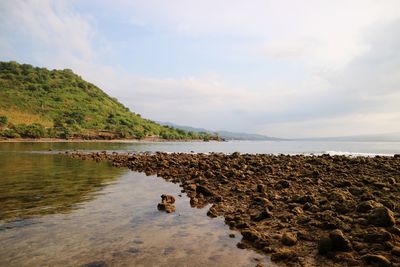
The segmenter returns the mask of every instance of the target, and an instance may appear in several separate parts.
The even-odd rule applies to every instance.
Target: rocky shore
[[[216,153],[206,154],[165,153],[145,154],[109,154],[105,153],[69,153],[70,157],[100,161],[105,160],[119,167],[127,167],[135,171],[144,172],[148,175],[156,175],[175,183],[179,183],[183,190],[190,198],[192,207],[201,207],[212,204],[207,213],[210,217],[223,216],[230,227],[239,231],[244,238],[236,245],[240,248],[251,248],[270,255],[272,260],[284,266],[400,266],[400,154],[393,157],[352,157],[323,155],[319,156],[242,154],[234,153],[229,155]]]

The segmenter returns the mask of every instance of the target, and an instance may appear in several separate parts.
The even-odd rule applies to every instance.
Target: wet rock
[[[82,267],[108,267],[109,265],[104,261],[95,261],[93,262],[88,263],[86,264],[80,266]]]
[[[388,267],[392,266],[389,260],[385,257],[381,255],[368,254],[364,256],[361,259],[367,264],[378,267]]]
[[[196,188],[196,190],[197,192],[202,194],[207,197],[215,195],[214,194],[211,190],[204,186],[200,185],[199,184]]]
[[[249,230],[245,230],[241,232],[242,235],[244,240],[254,241],[259,239],[259,233],[258,233],[255,231]]]
[[[242,242],[239,242],[235,245],[240,249],[248,249],[250,247],[249,244],[241,241]]]
[[[163,211],[167,211],[165,212],[170,213],[175,212],[176,209],[174,205],[172,204],[175,202],[175,198],[173,196],[164,194],[162,195],[161,196],[161,201],[157,206],[158,210]]]
[[[167,213],[171,213],[176,211],[176,209],[174,205],[169,203],[158,203],[157,207],[158,209],[158,210],[162,211],[166,211]]]
[[[292,246],[296,244],[297,243],[297,239],[296,235],[295,235],[292,233],[284,233],[281,240],[282,244],[286,245],[287,246]]]
[[[395,219],[394,215],[392,211],[385,207],[378,207],[380,208],[376,208],[371,211],[368,218],[368,222],[376,226],[389,227],[394,225],[395,223]]]
[[[172,195],[168,195],[164,194],[162,196],[161,194],[162,203],[167,203],[171,204],[175,203],[175,199]]]

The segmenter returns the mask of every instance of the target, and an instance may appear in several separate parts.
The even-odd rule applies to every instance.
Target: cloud
[[[15,1],[2,1],[0,4],[0,21],[1,43],[10,46],[29,52],[31,60],[35,62],[45,63],[53,67],[57,67],[69,65],[77,65],[83,62],[94,62],[97,56],[92,44],[94,36],[94,30],[91,26],[86,18],[77,13],[71,11],[66,1],[59,1],[39,0],[27,1],[17,0]]]
[[[400,56],[397,51],[400,46],[400,5],[398,1],[379,2],[370,0],[338,1],[251,1],[245,4],[234,1],[136,1],[85,1],[86,9],[79,9],[80,1],[21,1],[0,1],[0,46],[2,60],[14,60],[52,68],[71,68],[76,72],[145,117],[217,130],[221,129],[264,133],[283,137],[352,134],[391,131],[400,131],[400,125],[395,121],[399,118],[400,88]],[[99,25],[101,7],[112,15],[106,19],[122,21],[133,27],[137,27],[155,35],[167,35],[171,40],[188,38],[196,44],[192,49],[200,49],[203,42],[209,48],[217,45],[221,58],[215,59],[213,53],[202,54],[210,63],[204,67],[210,74],[198,73],[195,66],[184,75],[140,73],[119,62],[110,62],[108,53],[125,56],[130,50],[119,51],[110,33]],[[165,45],[161,42],[152,45],[142,58],[154,60],[153,67],[165,57],[150,57]],[[129,36],[128,40],[134,44],[143,36]],[[221,73],[214,67],[221,64]],[[223,42],[218,42],[225,36],[230,36]],[[113,29],[113,34],[118,34],[118,28]]]

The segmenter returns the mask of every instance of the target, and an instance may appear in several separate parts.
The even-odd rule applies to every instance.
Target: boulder
[[[392,211],[385,207],[380,207],[372,210],[369,215],[368,220],[369,223],[376,226],[387,227],[393,226],[396,223],[394,215]]]

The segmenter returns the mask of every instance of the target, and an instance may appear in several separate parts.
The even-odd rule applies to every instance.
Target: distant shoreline
[[[112,142],[119,143],[132,143],[155,142],[161,142],[159,143],[166,142],[208,142],[200,139],[170,139],[172,140],[151,137],[153,138],[133,139],[109,139],[111,140],[103,139],[68,139],[46,138],[35,139],[27,138],[20,138],[0,139],[0,143],[114,143]]]

